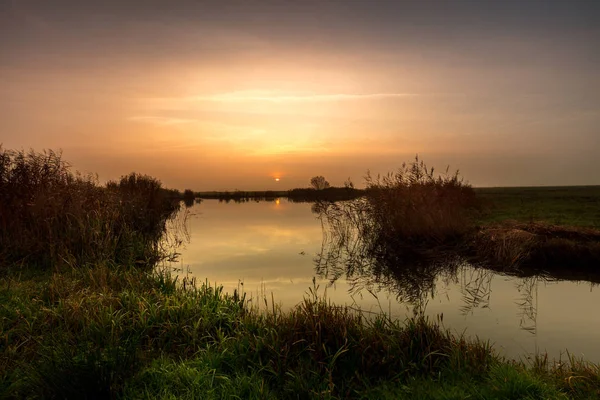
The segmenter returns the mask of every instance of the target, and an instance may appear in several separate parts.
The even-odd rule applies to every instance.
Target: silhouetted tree
[[[312,178],[311,177],[310,184],[311,182],[311,187],[317,190],[320,190],[325,189],[330,187],[330,185],[328,181],[322,176],[316,176]]]
[[[185,189],[183,196],[185,199],[189,199],[193,201],[196,196],[194,192],[190,189]]]

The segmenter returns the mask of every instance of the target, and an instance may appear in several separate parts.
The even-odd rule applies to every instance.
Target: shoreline
[[[418,315],[403,321],[394,321],[382,316],[366,319],[361,313],[327,303],[315,293],[289,312],[282,312],[275,307],[260,314],[248,307],[243,294],[225,295],[220,288],[196,284],[188,279],[184,288],[173,275],[164,272],[150,273],[143,270],[97,266],[29,276],[7,276],[0,288],[4,300],[3,319],[5,337],[1,362],[4,396],[15,397],[38,394],[66,396],[105,393],[111,397],[128,398],[145,389],[151,398],[167,395],[184,396],[234,393],[240,391],[256,398],[293,398],[297,393],[308,398],[385,397],[410,398],[418,393],[433,398],[448,390],[481,398],[564,398],[588,398],[600,389],[599,366],[573,357],[565,363],[553,362],[542,354],[532,358],[531,364],[499,357],[489,342],[454,335],[442,328],[440,320],[431,320]],[[206,381],[204,375],[208,370],[220,379]],[[102,321],[114,321],[108,326]]]

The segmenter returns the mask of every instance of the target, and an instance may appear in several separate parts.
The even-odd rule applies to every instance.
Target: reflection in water
[[[600,294],[589,283],[563,280],[558,277],[541,277],[529,271],[509,274],[480,266],[476,267],[457,257],[450,258],[451,262],[409,263],[401,255],[385,254],[381,243],[370,243],[378,252],[376,257],[371,257],[352,228],[339,235],[330,229],[331,220],[320,214],[323,204],[293,203],[283,198],[279,202],[223,202],[207,200],[189,209],[188,226],[189,244],[180,230],[176,239],[184,243],[178,265],[184,275],[188,270],[200,282],[223,285],[225,292],[231,293],[242,288],[252,297],[262,299],[259,294],[272,298],[286,310],[301,302],[316,275],[321,295],[327,286],[327,300],[339,305],[348,305],[372,312],[383,311],[401,320],[420,307],[431,318],[443,313],[445,326],[455,332],[490,340],[501,354],[511,357],[520,357],[535,351],[548,351],[549,357],[558,357],[567,349],[573,354],[598,362],[600,358],[600,343],[595,332],[600,331],[600,316],[595,309],[600,299]],[[340,229],[344,228],[341,213],[338,217]]]
[[[194,198],[184,198],[183,202],[185,207],[188,208],[192,208],[195,203],[195,202]]]
[[[520,325],[521,329],[529,332],[535,335],[537,328],[537,324],[538,286],[538,282],[545,279],[541,277],[528,277],[516,283],[518,292],[522,294],[521,298],[517,299],[517,304],[519,308]]]
[[[475,308],[489,308],[490,303],[491,287],[492,281],[494,274],[486,270],[470,268],[462,268],[460,272],[460,285],[463,304],[460,308],[462,314],[465,315],[472,314]]]
[[[450,257],[421,258],[407,257],[406,251],[397,251],[368,226],[365,218],[355,217],[360,212],[360,206],[356,200],[354,204],[316,203],[311,210],[319,216],[323,229],[323,239],[321,251],[315,260],[317,274],[328,279],[332,283],[343,277],[350,282],[352,291],[357,292],[367,289],[369,292],[380,291],[383,287],[393,293],[398,301],[411,304],[416,307],[420,308],[436,295],[436,284],[439,279],[456,282],[463,263],[458,257]],[[475,290],[471,294],[478,302],[480,297]]]
[[[175,263],[181,254],[180,251],[189,243],[191,238],[189,228],[189,219],[192,215],[189,209],[191,207],[184,203],[185,207],[181,207],[178,212],[166,221],[166,229],[161,239],[157,244],[163,253],[168,255],[166,261],[170,263]]]
[[[433,290],[437,274],[434,270],[435,264],[405,266],[396,259],[396,253],[383,251],[377,246],[377,238],[372,233],[368,226],[364,225],[364,219],[360,218],[360,200],[352,203],[315,203],[311,209],[320,219],[323,231],[323,238],[321,250],[315,259],[315,268],[318,275],[327,279],[332,283],[343,277],[348,281],[353,292],[359,292],[364,289],[370,292],[378,291],[382,288],[388,289],[395,294],[397,300],[414,304],[420,304],[425,300],[424,295],[428,292]],[[347,212],[348,207],[352,207],[352,212]]]
[[[365,290],[372,294],[384,290],[393,294],[398,301],[412,305],[415,312],[424,310],[430,300],[442,295],[445,289],[436,287],[441,283],[446,288],[458,285],[462,296],[461,314],[465,316],[472,314],[475,309],[489,309],[494,277],[502,274],[497,271],[468,263],[457,254],[449,252],[439,252],[421,257],[407,257],[406,249],[397,250],[395,242],[384,237],[376,230],[368,226],[368,218],[361,218],[361,200],[351,202],[333,203],[318,202],[312,205],[311,211],[319,216],[323,231],[323,240],[321,250],[315,259],[316,271],[318,275],[326,279],[332,284],[342,278],[350,282],[350,292],[355,294]],[[549,278],[538,275],[534,275],[515,280],[515,287],[520,296],[514,301],[519,310],[520,328],[533,334],[537,332],[538,287],[540,282],[547,283]],[[519,275],[518,271],[512,271],[512,275]]]

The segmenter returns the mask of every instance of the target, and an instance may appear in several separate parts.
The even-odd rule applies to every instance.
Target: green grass
[[[482,215],[479,222],[483,224],[497,223],[506,220],[515,220],[524,222],[537,221],[544,221],[552,224],[600,228],[600,186],[574,186],[568,187],[477,188],[475,190],[479,199],[483,200],[488,205],[488,212]]]
[[[567,394],[559,390],[541,376],[537,376],[526,369],[514,365],[498,363],[492,366],[486,377],[480,380],[473,380],[471,375],[460,372],[448,374],[437,380],[425,379],[415,379],[399,387],[390,387],[385,385],[373,391],[371,398],[386,399],[480,399],[533,399],[565,399],[569,398]]]
[[[332,305],[319,295],[317,287],[308,292],[303,303],[285,314],[275,307],[260,313],[237,295],[225,295],[220,289],[186,280],[184,284],[169,274],[107,265],[60,272],[7,274],[0,283],[0,398],[215,398],[308,398],[408,398],[441,399],[455,398],[504,399],[591,398],[598,395],[600,380],[597,366],[573,360],[557,368],[544,360],[528,366],[499,358],[488,343],[451,335],[435,322],[418,315],[405,321],[391,321],[385,317],[365,318],[358,312]]]

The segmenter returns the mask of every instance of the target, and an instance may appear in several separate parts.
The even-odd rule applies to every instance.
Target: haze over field
[[[600,24],[600,1],[582,1],[294,1],[124,1],[0,0],[0,142],[6,148],[61,148],[77,170],[99,172],[101,180],[112,179],[135,170],[158,177],[168,186],[198,190],[271,189],[306,186],[313,175],[323,175],[336,186],[349,177],[359,184],[366,170],[385,173],[418,153],[429,165],[458,167],[474,186],[600,184]]]

